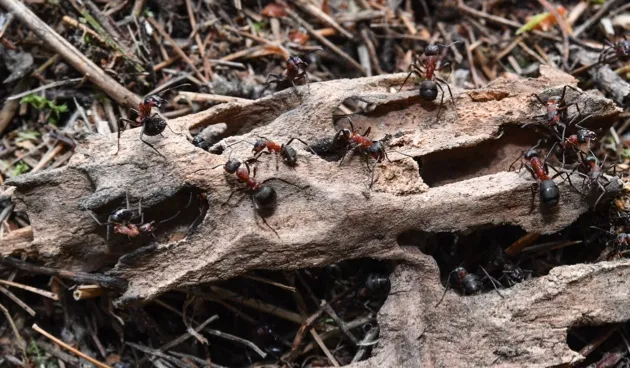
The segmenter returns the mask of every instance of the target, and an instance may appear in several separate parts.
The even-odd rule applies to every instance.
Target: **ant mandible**
[[[630,61],[630,40],[626,39],[626,35],[623,35],[623,39],[615,43],[605,40],[607,47],[601,52],[598,61],[599,65],[606,59],[606,55],[610,53],[609,51],[612,51],[619,61],[625,62]]]
[[[554,177],[550,178],[548,174],[548,165],[546,161],[541,160],[537,147],[540,145],[540,141],[536,145],[519,156],[510,166],[508,171],[511,171],[517,161],[522,157],[524,158],[526,162],[521,162],[521,166],[519,170],[525,167],[539,183],[539,195],[542,203],[549,207],[553,207],[557,205],[559,201],[560,193],[558,186],[552,179],[563,173],[557,173]],[[533,211],[534,207],[535,190],[536,182],[531,186],[532,192],[532,201],[530,215]]]
[[[255,172],[254,167],[254,175],[250,175],[250,168],[247,160],[243,162],[236,159],[229,159],[224,165],[217,165],[211,169],[214,169],[222,166],[225,172],[236,176],[238,180],[247,185],[246,189],[252,192],[252,201],[255,209],[267,227],[274,232],[275,235],[279,237],[278,232],[268,224],[261,212],[270,212],[275,208],[277,201],[277,194],[274,188],[263,183],[273,180],[277,180],[301,189],[304,189],[283,179],[277,178],[269,178],[259,183],[254,180]],[[223,205],[227,204],[235,193],[244,189],[233,191]],[[249,161],[255,161],[254,158]]]
[[[409,72],[399,90],[400,91],[411,75],[414,74],[423,79],[420,85],[420,95],[423,100],[428,101],[434,101],[437,97],[439,88],[442,94],[435,122],[439,121],[439,116],[444,100],[444,91],[442,87],[439,83],[446,85],[454,107],[455,103],[449,84],[445,80],[437,76],[435,72],[443,69],[449,67],[449,75],[452,70],[450,63],[446,63],[438,67],[438,63],[442,60],[443,55],[439,55],[440,51],[462,41],[455,41],[448,45],[432,44],[427,45],[424,50],[425,61],[424,63],[419,55],[415,54],[413,63],[409,65]]]
[[[142,126],[140,136],[140,140],[145,144],[152,148],[155,152],[164,157],[153,145],[143,139],[143,135],[152,136],[156,136],[161,134],[167,127],[175,134],[176,134],[162,117],[157,113],[151,114],[153,107],[160,108],[167,101],[159,95],[168,91],[191,84],[186,83],[165,90],[157,94],[146,95],[138,106],[138,110],[134,109],[129,109],[137,115],[135,120],[124,118],[118,119],[118,126],[117,149],[114,155],[118,154],[120,147],[120,140],[121,132],[127,128],[127,123],[134,127]]]
[[[307,73],[308,63],[301,59],[312,53],[323,50],[323,48],[317,48],[306,53],[301,56],[289,56],[286,62],[287,64],[286,69],[280,74],[268,74],[265,83],[264,82],[265,87],[261,93],[264,92],[270,83],[274,83],[291,82],[294,92],[299,95],[295,82],[301,79],[305,80],[309,92],[310,94],[310,87]],[[275,78],[275,80],[270,80],[270,78]]]
[[[371,168],[368,164],[368,169],[371,174],[371,181],[369,187],[372,188],[374,181],[374,169],[377,163],[382,162],[383,159],[390,161],[385,150],[382,140],[373,140],[368,137],[372,127],[368,127],[364,133],[360,134],[355,131],[353,123],[350,117],[346,116],[352,129],[349,130],[345,128],[338,131],[333,138],[332,147],[338,147],[342,146],[346,147],[346,151],[339,163],[340,166],[344,160],[347,153],[353,150],[357,150],[361,153],[373,158],[375,161]]]

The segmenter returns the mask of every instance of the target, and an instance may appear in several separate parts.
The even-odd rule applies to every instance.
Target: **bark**
[[[265,219],[278,235],[268,228],[256,213],[249,197],[238,193],[224,206],[233,189],[242,187],[219,167],[230,157],[245,158],[251,156],[251,145],[238,144],[218,155],[194,147],[185,136],[165,131],[165,137],[146,137],[167,159],[162,158],[138,139],[139,129],[123,132],[120,153],[115,156],[116,136],[88,136],[79,146],[67,167],[15,178],[7,184],[17,187],[14,197],[19,209],[29,213],[33,236],[7,242],[0,249],[3,255],[28,253],[44,265],[85,272],[104,270],[129,284],[117,305],[150,299],[166,291],[234,277],[255,269],[293,269],[317,266],[366,256],[402,262],[393,277],[394,289],[379,317],[382,334],[377,356],[357,366],[407,366],[480,364],[538,365],[562,363],[578,358],[565,344],[566,327],[589,319],[601,323],[626,320],[628,300],[620,293],[613,309],[605,310],[597,297],[626,287],[627,262],[557,268],[552,274],[506,291],[506,301],[493,294],[463,298],[450,294],[439,308],[432,308],[443,291],[433,259],[398,244],[399,235],[410,230],[433,232],[463,231],[508,224],[547,234],[563,229],[589,208],[589,203],[563,181],[559,206],[545,211],[537,200],[530,214],[532,178],[527,171],[506,172],[512,162],[541,137],[535,130],[518,126],[543,120],[544,108],[531,96],[535,92],[545,98],[559,93],[564,85],[577,81],[563,73],[541,66],[541,78],[520,80],[499,79],[481,90],[455,91],[456,108],[447,102],[436,125],[437,104],[421,101],[417,91],[396,92],[405,74],[325,82],[299,88],[300,96],[290,89],[252,102],[232,102],[168,122],[176,132],[201,129],[214,124],[227,123],[228,144],[263,136],[281,143],[296,135],[316,148],[324,146],[344,123],[332,124],[339,105],[348,99],[364,101],[370,112],[354,117],[356,130],[372,127],[371,137],[395,136],[389,143],[389,159],[375,167],[375,183],[371,189],[364,159],[348,156],[342,165],[310,153],[295,141],[299,163],[293,170],[281,163],[277,170],[274,155],[260,157],[255,180],[280,178],[300,187],[276,180],[268,181],[278,193],[277,209]],[[134,204],[141,198],[148,219],[165,220],[184,206],[192,192],[192,204],[176,219],[160,225],[158,241],[130,242],[118,235],[108,244],[105,240],[105,230],[94,222],[85,209],[93,210],[101,220],[122,203],[127,189]],[[611,101],[591,91],[580,94],[568,90],[568,101],[577,101],[583,114],[597,116],[586,125],[605,128],[621,110]],[[207,215],[197,221],[199,208],[207,205]],[[613,193],[621,186],[616,181],[607,188]],[[187,233],[190,224],[200,222],[198,226]]]

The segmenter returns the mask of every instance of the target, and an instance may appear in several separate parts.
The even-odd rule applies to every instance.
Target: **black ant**
[[[300,57],[298,56],[289,56],[286,63],[287,63],[286,69],[280,74],[268,74],[265,83],[265,88],[263,91],[267,88],[270,83],[275,83],[290,82],[296,94],[299,94],[295,83],[297,80],[304,79],[310,94],[310,87],[307,73],[308,63],[301,59],[312,53],[323,50],[323,48],[319,48],[310,51]],[[270,80],[270,78],[275,78],[275,80]]]
[[[581,94],[583,93],[571,85],[565,85],[560,96],[551,96],[544,102],[538,94],[533,94],[538,102],[546,108],[545,120],[544,125],[547,127],[551,128],[559,135],[558,126],[563,128],[562,134],[563,141],[566,131],[566,125],[561,120],[567,110],[570,106],[575,106],[579,114],[579,108],[576,102],[567,104],[565,100],[567,87]],[[524,127],[532,123],[527,123],[521,127]]]
[[[162,157],[164,157],[153,145],[143,139],[143,135],[152,136],[156,136],[161,134],[167,127],[175,134],[176,134],[162,117],[157,113],[152,114],[152,107],[161,108],[163,104],[168,102],[159,95],[171,90],[189,85],[190,84],[182,84],[162,91],[160,94],[154,94],[146,96],[138,105],[138,110],[134,109],[130,109],[130,111],[135,112],[137,116],[135,120],[124,118],[120,118],[118,121],[118,137],[116,155],[118,154],[120,147],[120,138],[121,132],[127,128],[127,123],[134,127],[142,126],[140,136],[140,140],[151,148]]]
[[[500,283],[489,275],[483,267],[478,267],[483,271],[485,275],[483,278],[475,273],[469,273],[465,268],[460,266],[450,272],[446,282],[446,286],[443,295],[435,307],[439,306],[443,300],[449,288],[452,287],[461,291],[465,295],[470,295],[479,294],[483,289],[485,279],[490,280],[495,290],[499,296],[503,297],[497,288],[495,283]],[[455,275],[454,284],[451,284],[452,275]]]
[[[304,144],[312,153],[316,154],[314,150],[304,141],[296,137],[290,138],[288,142],[284,144],[279,144],[264,137],[260,137],[253,145],[252,153],[254,154],[254,159],[258,158],[263,154],[271,154],[273,151],[276,155],[276,171],[278,168],[278,153],[283,159],[284,163],[291,167],[297,166],[297,151],[289,145],[295,140],[296,140]],[[252,144],[246,141],[240,141],[233,144],[237,144],[242,142]]]
[[[599,65],[606,59],[606,55],[611,51],[614,53],[618,60],[625,62],[630,61],[630,40],[627,39],[625,34],[622,39],[615,43],[605,40],[607,47],[601,52],[598,61]]]
[[[260,216],[265,224],[270,229],[279,237],[278,233],[268,224],[263,215],[272,212],[275,208],[277,201],[277,194],[274,188],[263,183],[273,180],[277,180],[296,187],[300,189],[305,189],[280,178],[269,178],[259,183],[254,180],[255,172],[254,167],[254,175],[250,175],[250,169],[248,161],[242,162],[236,159],[229,159],[225,164],[213,167],[212,169],[223,166],[224,171],[230,174],[234,174],[240,181],[246,184],[247,188],[252,194],[252,201],[257,212]],[[223,205],[227,204],[235,193],[244,189],[233,191]]]
[[[457,41],[448,45],[432,44],[427,45],[424,50],[425,62],[423,62],[420,55],[415,54],[413,63],[408,66],[409,73],[400,88],[399,92],[412,74],[416,75],[423,80],[420,85],[420,95],[423,100],[428,101],[434,101],[437,97],[439,88],[442,94],[436,118],[439,122],[439,116],[444,100],[444,91],[442,87],[439,83],[446,85],[454,107],[455,103],[449,84],[445,80],[437,76],[435,72],[443,69],[449,67],[449,75],[452,70],[450,63],[446,63],[438,67],[438,63],[442,60],[443,55],[439,55],[440,51],[462,41]]]
[[[371,171],[371,177],[370,188],[372,187],[374,180],[374,169],[377,163],[382,162],[383,159],[390,161],[384,147],[383,140],[373,140],[368,137],[372,127],[368,127],[364,133],[360,134],[355,131],[352,120],[346,116],[352,129],[340,129],[335,135],[333,139],[332,146],[333,148],[342,147],[346,147],[346,152],[338,164],[341,165],[344,160],[347,153],[352,150],[356,150],[361,153],[373,158],[375,161],[372,167],[367,166],[370,173]]]
[[[388,277],[384,275],[375,273],[370,273],[365,281],[365,285],[368,290],[372,292],[384,291],[390,288],[390,281]]]
[[[527,274],[531,274],[531,270],[523,270],[518,264],[514,264],[506,255],[504,250],[496,245],[490,248],[485,265],[489,272],[498,272],[502,275],[498,279],[499,282],[505,281],[508,287],[514,286],[517,283],[523,282],[526,278]]]
[[[141,201],[138,202],[138,214],[134,216],[134,210],[131,210],[129,198],[127,191],[126,198],[127,208],[122,209],[118,209],[112,212],[105,223],[100,222],[92,212],[88,210],[88,213],[100,226],[107,225],[107,230],[106,239],[109,243],[110,238],[111,228],[113,224],[114,233],[119,234],[126,235],[130,238],[135,238],[142,234],[147,234],[156,239],[154,232],[156,231],[158,226],[175,218],[182,212],[179,209],[175,215],[165,220],[159,222],[153,221],[145,223],[144,220],[144,214],[142,211]],[[132,223],[132,219],[140,217],[140,223],[136,224]],[[186,208],[189,206],[192,199],[192,193],[190,198]]]
[[[558,186],[552,179],[563,173],[559,173],[550,179],[548,172],[548,165],[546,161],[541,160],[540,155],[536,148],[540,145],[540,140],[538,144],[522,154],[511,164],[508,171],[511,171],[517,161],[522,157],[530,163],[522,162],[519,170],[525,167],[539,183],[539,194],[542,203],[549,207],[553,207],[557,205],[559,201],[560,193]],[[536,183],[531,186],[532,192],[532,202],[530,214],[533,212],[534,206],[535,189]]]

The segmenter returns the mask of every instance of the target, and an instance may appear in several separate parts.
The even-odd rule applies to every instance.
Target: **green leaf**
[[[591,4],[599,5],[603,5],[604,4],[606,0],[590,0]]]
[[[630,149],[623,149],[621,153],[622,158],[626,159],[630,159]]]
[[[37,131],[29,129],[28,130],[20,131],[17,133],[17,137],[16,141],[20,142],[21,141],[29,140],[36,141],[39,136],[40,138],[41,134],[41,133]]]
[[[266,22],[255,22],[254,24],[253,22],[253,27],[256,32],[259,32],[264,29],[265,23]]]
[[[22,161],[20,161],[16,163],[12,171],[12,175],[15,177],[25,173],[29,171],[31,169],[30,166]]]
[[[20,100],[20,103],[24,103],[28,104],[32,106],[36,109],[40,110],[47,106],[47,105],[50,101],[45,98],[38,95],[32,94],[31,94],[24,97]]]
[[[530,31],[536,27],[542,21],[549,16],[549,12],[545,12],[534,16],[524,25],[516,31],[516,35],[518,35],[522,33]]]

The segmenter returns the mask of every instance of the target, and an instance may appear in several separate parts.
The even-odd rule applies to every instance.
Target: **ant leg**
[[[450,280],[455,270],[454,270],[450,272],[446,282],[446,286],[442,296],[439,301],[435,306],[436,309],[439,305],[440,305],[444,298],[446,294],[450,287]]]
[[[531,206],[528,215],[530,215],[532,214],[535,207],[535,200],[537,183],[532,183],[531,187],[531,195],[532,193],[531,202]]]
[[[177,133],[171,128],[169,124],[165,122],[166,125],[171,132],[177,135],[183,136],[182,135],[184,134],[182,133]],[[154,114],[154,116],[159,114],[156,114],[158,113]]]
[[[375,160],[375,161],[371,168],[369,168],[371,175],[370,183],[369,188],[370,189],[372,188],[374,181],[374,177],[375,167],[378,163],[378,160]],[[367,165],[367,160],[366,163]],[[369,158],[368,159],[369,161]]]
[[[511,171],[514,166],[514,165],[520,158],[524,156],[524,152],[516,158],[513,163],[509,166],[508,171],[508,172]],[[521,167],[522,169],[522,166]],[[520,169],[519,170],[520,172]]]
[[[279,235],[276,230],[271,227],[263,216],[258,212],[255,201],[253,195],[251,198],[254,209],[255,210],[257,215],[261,218],[264,223],[270,230],[274,232],[275,235],[279,238],[280,238]]]
[[[501,285],[499,282],[489,275],[487,271],[481,266],[479,266],[480,268],[484,273],[488,279],[489,279],[498,295],[502,298],[504,298],[502,294],[501,294],[496,286],[495,282],[500,284]]]
[[[304,144],[308,150],[310,150],[313,154],[317,155],[317,153],[311,148],[309,144],[299,138],[295,137],[292,137],[286,144],[287,146],[291,144],[293,140],[296,140]]]
[[[143,125],[140,136],[140,140],[144,143],[150,147],[157,153],[161,156],[166,159],[166,157],[159,152],[153,145],[143,139],[144,131],[145,128],[144,125]]]
[[[436,83],[436,84],[440,89],[442,93],[441,99],[436,116],[436,122],[433,124],[432,125],[439,123],[439,115],[442,108],[444,97],[444,91],[440,84]]]
[[[302,187],[300,186],[283,179],[274,177],[272,178],[268,178],[261,182],[261,184],[269,181],[274,180],[280,181],[286,184],[288,184],[297,188],[301,190],[304,190],[308,188],[309,186],[309,185]]]
[[[345,158],[348,154],[348,152],[349,152],[357,147],[356,145],[348,145],[348,147],[346,151],[342,157],[339,163],[339,167],[342,164]]]
[[[365,132],[364,132],[362,136],[366,137],[369,136],[369,135],[371,131],[371,127],[368,127]]]
[[[274,74],[268,74],[266,79],[264,85],[265,86],[261,92],[261,96],[263,92],[264,93],[271,83],[276,83],[276,84],[280,82],[282,78],[281,77],[281,76]],[[277,79],[275,80],[270,80],[272,77]]]
[[[539,96],[539,95],[535,93],[533,94],[541,105],[546,106],[547,106],[547,103],[542,100]]]
[[[414,70],[414,64],[411,64],[408,68],[409,72],[398,91],[399,92],[400,92],[411,75],[414,74],[422,78],[422,75],[416,70]]]
[[[555,142],[551,147],[548,152],[544,159],[544,162],[548,162],[547,161],[549,157],[553,152],[555,148],[559,143],[560,142]],[[562,166],[563,168],[564,166],[564,161]]]
[[[234,194],[238,192],[242,192],[246,190],[244,189],[239,189],[232,191],[228,198],[225,202],[220,205],[223,206],[224,206],[229,203],[230,200]],[[239,202],[243,199],[241,197],[238,202]]]
[[[599,58],[598,59],[598,64],[602,64],[602,61],[605,61],[606,57],[605,56],[609,50],[610,50],[615,46],[610,41],[606,40],[604,41],[607,43],[608,47],[604,48],[600,54]]]
[[[435,77],[436,80],[446,85],[449,92],[450,97],[453,105],[454,106],[456,105],[449,85],[444,79],[437,77]]]
[[[115,153],[115,155],[117,155],[119,151],[120,145],[121,127],[122,127],[122,131],[127,129],[127,123],[131,123],[134,124],[135,122],[129,119],[124,118],[120,118],[118,121],[117,141],[117,149]],[[125,123],[121,126],[121,122]]]
[[[449,62],[447,62],[439,68],[436,70],[439,71],[447,67],[449,68],[449,72],[446,77],[447,80],[450,76],[452,72],[452,67]]]
[[[275,154],[276,170],[277,172],[279,169],[279,161],[278,156],[279,156],[277,152]]]

